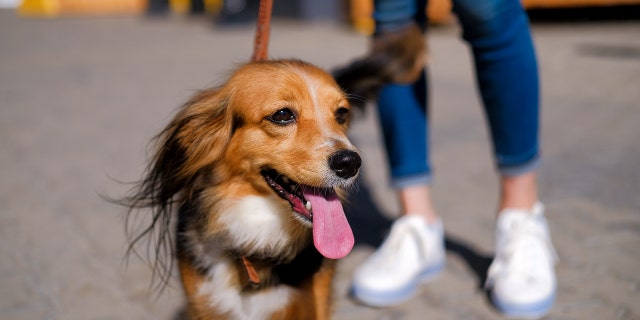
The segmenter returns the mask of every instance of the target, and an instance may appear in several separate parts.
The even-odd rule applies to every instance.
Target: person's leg
[[[430,194],[430,185],[431,173],[428,161],[428,151],[426,93],[426,78],[422,77],[415,85],[404,85],[392,84],[383,88],[378,98],[378,107],[391,173],[392,184],[397,191],[401,205],[401,216],[394,222],[388,235],[378,249],[355,270],[352,285],[352,293],[354,297],[367,304],[377,306],[387,306],[399,303],[413,296],[420,283],[437,275],[444,268],[444,233],[443,226],[433,207]]]
[[[432,224],[437,222],[439,219],[432,201],[430,186],[427,184],[419,184],[417,185],[407,186],[397,191],[399,200],[401,207],[401,214],[405,215],[408,214],[418,214],[424,217],[428,223]]]
[[[555,257],[542,204],[538,202],[536,174],[539,152],[538,133],[539,97],[537,64],[527,18],[518,0],[454,0],[454,9],[463,27],[463,37],[471,46],[475,63],[477,80],[491,133],[496,163],[499,171],[501,188],[498,217],[496,223],[496,255],[487,275],[487,287],[491,289],[492,300],[498,309],[511,316],[537,317],[546,314],[552,306],[555,297],[556,287],[554,267]]]
[[[427,93],[426,74],[421,77],[414,85],[390,84],[381,90],[378,101],[378,109],[391,175],[392,185],[397,192],[401,206],[401,214],[420,214],[430,222],[436,221],[437,217],[430,196],[431,169],[429,164],[428,147]]]
[[[431,171],[429,163],[427,92],[426,72],[413,85],[390,84],[382,88],[377,101],[378,109],[391,175],[392,184],[398,195],[401,206],[401,215],[393,224],[386,238],[377,250],[355,270],[351,289],[354,297],[369,305],[386,306],[402,302],[412,296],[421,282],[438,274],[444,268],[444,233],[443,226],[433,206],[430,193]],[[419,27],[426,29],[425,0],[415,0],[416,14],[414,20]]]
[[[500,179],[501,190],[499,203],[498,204],[499,213],[509,208],[518,209],[531,209],[538,201],[537,175],[535,171],[525,173],[512,176],[503,175]]]
[[[534,170],[538,160],[538,140],[539,96],[537,62],[526,15],[518,0],[496,0],[488,1],[466,0],[455,0],[453,8],[463,27],[463,37],[471,46],[476,68],[476,77],[491,133],[496,163],[501,176],[501,197],[498,208],[531,208],[537,200],[537,190]]]

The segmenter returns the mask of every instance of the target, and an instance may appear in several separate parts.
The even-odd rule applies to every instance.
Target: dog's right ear
[[[135,252],[135,244],[145,238],[149,242],[147,258],[152,264],[154,271],[152,282],[154,284],[157,275],[160,279],[160,288],[167,284],[171,276],[174,251],[174,243],[171,236],[174,206],[183,204],[192,196],[194,181],[202,169],[215,163],[220,157],[231,137],[234,123],[228,107],[228,98],[223,89],[212,89],[201,92],[184,104],[168,126],[152,140],[155,151],[144,177],[131,191],[130,195],[114,202],[129,208],[125,226],[126,233],[130,240],[128,253]],[[136,221],[131,214],[139,209],[151,209],[151,218],[149,224],[140,232],[135,226]]]
[[[161,289],[168,283],[171,275],[174,252],[174,243],[171,237],[174,206],[184,204],[192,195],[194,190],[191,190],[199,171],[209,165],[215,165],[229,141],[233,130],[233,120],[228,109],[228,100],[223,90],[211,89],[200,93],[184,104],[168,126],[152,140],[155,152],[143,179],[136,184],[130,195],[114,202],[129,208],[125,228],[130,241],[128,252],[135,252],[136,243],[146,238],[149,242],[147,258],[152,264],[154,271],[152,283],[159,277]],[[142,232],[135,228],[135,220],[132,213],[139,209],[151,209],[151,218],[149,224],[143,228]]]
[[[178,196],[177,201],[180,203],[191,197],[193,190],[189,189],[200,170],[215,163],[219,159],[226,147],[231,137],[233,129],[233,118],[228,109],[228,98],[223,89],[211,89],[199,93],[182,106],[178,113],[167,127],[154,139],[156,143],[156,152],[148,171],[144,182],[147,196],[152,196],[156,206],[165,206]]]

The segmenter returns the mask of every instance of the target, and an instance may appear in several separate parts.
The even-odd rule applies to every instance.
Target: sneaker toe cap
[[[540,304],[545,304],[552,301],[555,296],[556,287],[554,281],[546,279],[522,279],[508,278],[496,283],[492,291],[492,297],[500,303],[504,305],[517,306],[532,306]]]
[[[406,287],[409,284],[415,280],[411,277],[407,276],[406,274],[401,276],[396,275],[392,277],[387,273],[377,272],[379,273],[366,272],[354,274],[353,281],[353,286],[359,288],[369,291],[378,291],[383,292],[394,291],[398,289]]]

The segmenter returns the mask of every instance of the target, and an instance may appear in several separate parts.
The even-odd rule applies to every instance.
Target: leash
[[[254,41],[254,49],[251,61],[263,61],[268,59],[268,47],[270,31],[270,23],[272,11],[273,0],[260,0],[260,2]],[[241,256],[241,261],[247,275],[249,283],[253,288],[260,286],[261,282],[260,276],[253,265],[246,256]]]
[[[260,0],[259,10],[258,14],[255,37],[254,44],[254,50],[253,55],[251,61],[260,61],[267,60],[270,28],[270,24],[271,16],[272,12],[273,0]]]

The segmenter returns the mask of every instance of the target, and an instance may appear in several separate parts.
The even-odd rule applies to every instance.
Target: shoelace
[[[518,274],[530,279],[534,279],[540,273],[539,264],[531,263],[542,259],[546,260],[550,258],[553,261],[558,261],[558,256],[548,236],[543,230],[541,226],[535,217],[527,217],[513,222],[506,231],[502,231],[505,238],[500,240],[505,246],[496,252],[495,262],[493,263],[488,271],[487,280],[485,287],[490,288],[495,284],[496,279],[503,275],[514,274]],[[548,252],[552,257],[547,257]]]

